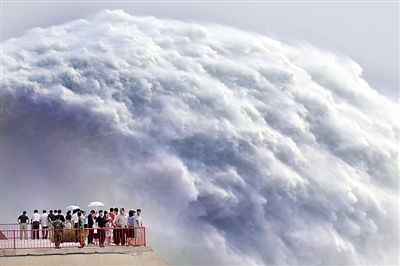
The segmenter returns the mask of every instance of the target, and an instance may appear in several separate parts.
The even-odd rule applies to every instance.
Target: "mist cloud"
[[[399,138],[398,107],[374,90],[363,80],[361,67],[349,58],[318,50],[307,45],[291,47],[266,37],[216,25],[202,25],[145,17],[133,17],[121,11],[104,11],[92,17],[45,29],[34,29],[19,39],[11,39],[3,43],[2,131],[3,137],[3,209],[14,214],[24,208],[86,202],[99,198],[113,206],[140,207],[144,210],[144,224],[148,230],[148,243],[168,262],[178,264],[399,264],[398,148]],[[17,188],[21,194],[38,191],[41,196],[15,202],[11,197]]]

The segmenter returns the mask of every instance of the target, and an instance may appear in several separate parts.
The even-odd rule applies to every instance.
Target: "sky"
[[[186,22],[215,23],[261,34],[291,45],[302,42],[306,42],[321,49],[349,56],[363,68],[363,78],[375,89],[393,101],[398,102],[399,94],[399,1],[254,1],[250,2],[238,1],[1,1],[1,13],[2,41],[22,36],[26,30],[36,27],[46,28],[76,19],[84,18],[103,9],[121,9],[130,15],[139,16],[153,16],[158,18],[175,19]]]

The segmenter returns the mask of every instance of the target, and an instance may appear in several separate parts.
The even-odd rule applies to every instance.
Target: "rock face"
[[[165,261],[154,252],[151,247],[112,247],[110,248],[86,248],[82,249],[72,248],[67,248],[58,250],[54,249],[15,250],[0,250],[0,265],[112,265],[169,265]]]

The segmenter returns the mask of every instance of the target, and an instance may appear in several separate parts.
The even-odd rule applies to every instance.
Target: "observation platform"
[[[30,249],[0,250],[0,265],[168,265],[165,261],[154,252],[151,247],[146,246],[144,247],[114,247],[110,246],[105,248],[93,247],[84,248],[80,249],[74,248],[52,249],[48,248],[40,249]]]
[[[168,265],[165,261],[154,252],[151,247],[146,246],[146,227],[124,228],[113,228],[115,234],[126,241],[116,244],[110,243],[101,248],[99,242],[100,238],[104,240],[104,228],[67,229],[37,229],[19,230],[19,224],[0,224],[0,266],[5,265],[110,265]],[[55,238],[58,234],[58,245],[56,249]]]

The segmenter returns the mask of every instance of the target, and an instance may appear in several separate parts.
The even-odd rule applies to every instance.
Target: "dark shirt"
[[[94,220],[92,216],[90,214],[88,217],[88,226],[89,228],[93,228],[94,222]]]
[[[65,219],[63,215],[62,214],[58,214],[56,217],[56,219],[61,220],[59,221],[65,222]]]
[[[106,220],[104,216],[102,217],[100,217],[100,216],[96,218],[96,222],[97,222],[99,228],[105,228],[106,224]]]
[[[56,216],[52,213],[48,215],[48,217],[51,221],[55,221],[56,220]]]
[[[29,217],[27,215],[23,215],[23,214],[19,216],[18,219],[19,219],[21,223],[27,223],[28,220],[29,222]]]

